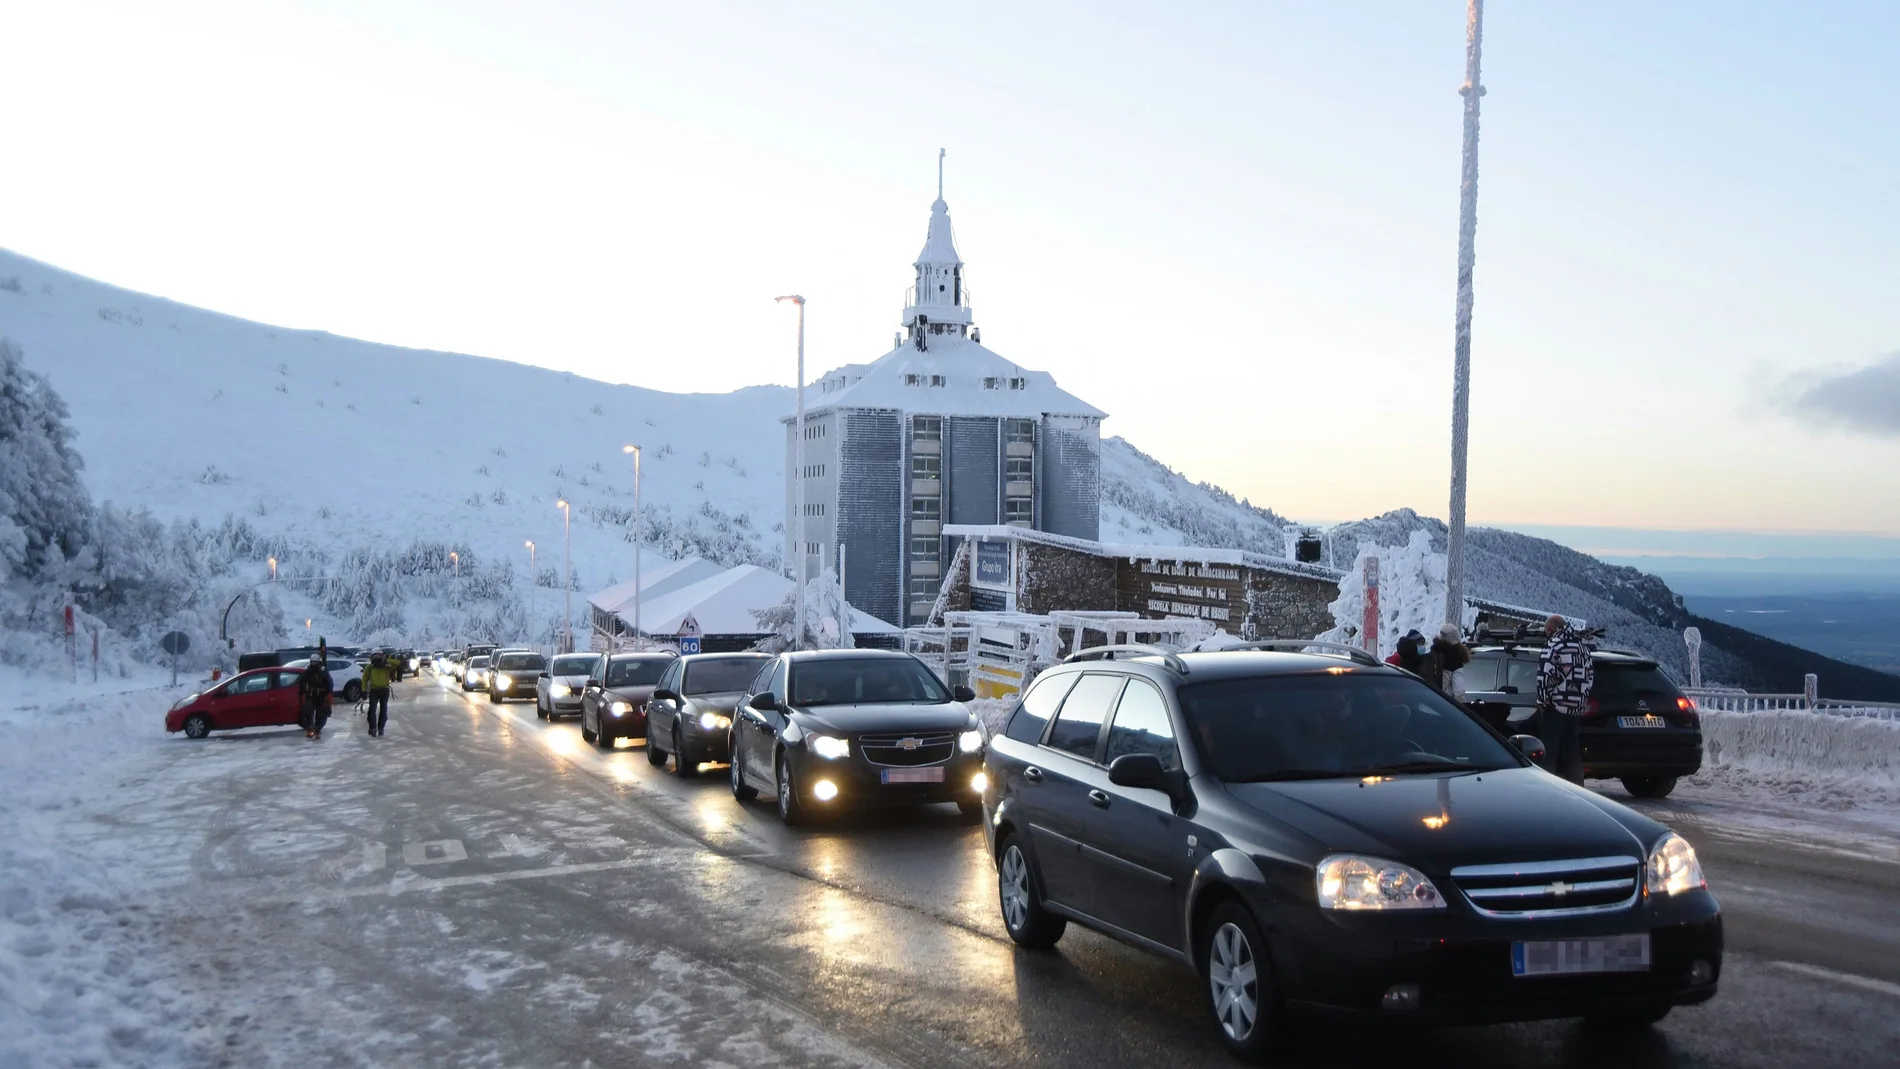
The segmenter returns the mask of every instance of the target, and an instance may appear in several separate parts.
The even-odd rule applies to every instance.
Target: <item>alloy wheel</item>
[[[1237,1042],[1246,1041],[1254,1030],[1258,1013],[1257,960],[1246,935],[1238,926],[1230,922],[1222,925],[1214,934],[1209,951],[1208,978],[1216,1016],[1226,1036]]]
[[[1020,848],[1012,842],[1005,852],[999,871],[999,896],[1006,926],[1013,931],[1020,931],[1027,922],[1029,915],[1030,895],[1027,863]]]

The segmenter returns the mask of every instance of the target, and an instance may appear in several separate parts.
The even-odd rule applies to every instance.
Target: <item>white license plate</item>
[[[1647,972],[1650,967],[1650,936],[1645,933],[1592,939],[1547,941],[1517,941],[1512,944],[1512,967],[1514,975],[1522,977],[1620,972]]]
[[[1617,718],[1618,726],[1622,728],[1663,728],[1667,726],[1667,722],[1663,717],[1652,715],[1645,716],[1621,716]]]
[[[881,769],[880,774],[881,782],[885,784],[910,783],[940,783],[944,781],[944,768],[940,766],[917,768]]]

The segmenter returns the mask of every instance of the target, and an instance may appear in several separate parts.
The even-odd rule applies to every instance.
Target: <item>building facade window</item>
[[[913,479],[939,479],[941,475],[941,455],[913,455],[911,471]]]
[[[1014,456],[1005,458],[1005,471],[1006,481],[1015,482],[1030,481],[1033,477],[1033,457]]]
[[[1035,436],[1035,421],[1027,419],[1006,419],[1004,423],[1005,441],[1011,443],[1033,443]]]
[[[925,441],[942,441],[942,417],[928,416],[913,417],[913,436],[916,440]]]
[[[934,600],[941,588],[941,581],[937,579],[923,578],[925,579],[913,579],[909,581],[910,594],[913,600]]]
[[[935,521],[941,518],[941,499],[936,497],[912,497],[911,502],[911,515],[913,519]]]
[[[1005,500],[1005,522],[1028,524],[1033,522],[1033,502],[1031,498],[1017,497],[1010,497]]]
[[[915,560],[934,560],[938,558],[940,553],[940,540],[934,536],[914,536],[911,540],[911,557]]]

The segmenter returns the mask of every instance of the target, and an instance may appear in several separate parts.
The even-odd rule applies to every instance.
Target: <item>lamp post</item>
[[[799,295],[789,295],[776,298],[779,302],[792,301],[798,309],[795,425],[794,502],[793,518],[795,567],[795,621],[791,649],[798,650],[804,633],[805,618],[806,552],[805,548],[806,528],[804,517],[805,447],[804,408],[804,332],[806,299]]]
[[[643,637],[641,617],[642,583],[641,579],[644,533],[641,505],[641,446],[629,444],[623,447],[623,453],[631,455],[633,464],[634,492],[633,518],[634,522],[634,639],[636,649],[643,648]]]
[[[561,653],[572,652],[571,621],[571,504],[564,499],[557,501],[557,506],[564,512],[564,569],[565,573],[564,590],[564,617],[562,633],[563,634]]]
[[[277,560],[274,556],[268,557],[268,562],[271,575],[271,581],[275,582],[277,578]]]
[[[531,618],[537,615],[538,601],[538,581],[536,573],[536,543],[532,540],[527,540],[525,544],[530,553]]]
[[[1467,78],[1459,90],[1464,99],[1464,119],[1457,291],[1455,319],[1452,466],[1448,522],[1446,622],[1462,627],[1465,578],[1464,544],[1466,515],[1470,348],[1470,324],[1473,307],[1473,272],[1475,256],[1475,219],[1478,179],[1479,103],[1485,92],[1480,79],[1482,0],[1469,0],[1467,26]]]
[[[454,601],[455,608],[454,621],[454,632],[456,644],[459,645],[461,636],[459,628],[460,624],[459,616],[460,602],[459,564],[459,552],[451,551],[450,556],[454,571],[456,595]]]

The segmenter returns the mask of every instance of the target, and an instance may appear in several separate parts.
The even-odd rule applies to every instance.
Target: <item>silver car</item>
[[[580,715],[582,711],[582,696],[590,670],[599,658],[599,654],[562,654],[553,659],[546,670],[536,680],[537,716],[545,720],[554,720],[567,715]]]

